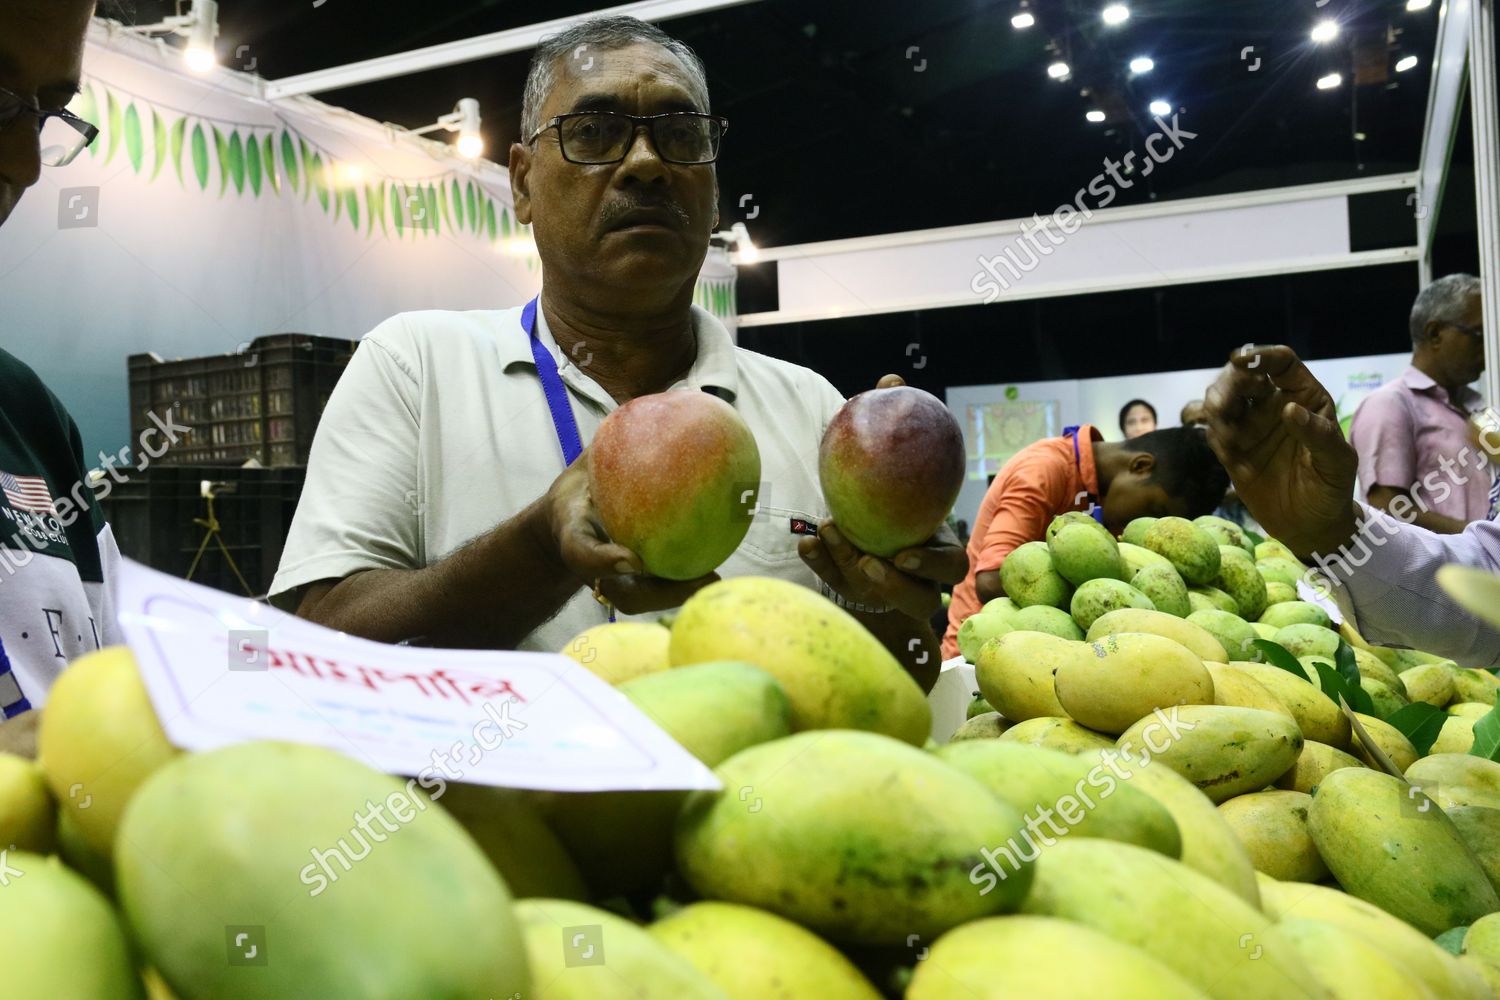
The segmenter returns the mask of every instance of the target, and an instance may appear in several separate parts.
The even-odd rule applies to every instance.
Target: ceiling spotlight
[[[1152,101],[1149,105],[1149,110],[1153,116],[1165,116],[1173,110],[1171,104],[1166,101],[1158,99]]]
[[[412,134],[420,135],[440,130],[459,133],[456,149],[460,156],[469,159],[477,159],[484,153],[484,145],[481,130],[480,105],[474,98],[463,98],[458,101],[453,112],[439,117],[433,124],[412,130]]]
[[[1031,27],[1035,24],[1035,16],[1028,11],[1023,10],[1012,17],[1011,22],[1012,26],[1017,29],[1023,29]]]
[[[1406,11],[1413,12],[1422,10],[1431,6],[1431,0],[1407,0],[1406,7]]]
[[[1102,110],[1092,109],[1086,112],[1086,120],[1093,123],[1103,123],[1106,119],[1106,115]]]
[[[184,60],[189,69],[196,73],[206,73],[213,69],[217,63],[214,51],[214,42],[219,32],[217,0],[192,0],[188,14],[168,17],[159,22],[145,25],[134,25],[123,29],[131,33],[146,36],[166,34],[174,34],[188,37],[188,44],[183,54]]]
[[[1403,57],[1397,61],[1394,68],[1398,72],[1404,72],[1413,68],[1418,65],[1418,57],[1414,55],[1409,55]]]
[[[1328,90],[1336,88],[1340,86],[1342,82],[1342,77],[1340,73],[1334,72],[1319,78],[1316,83],[1317,88],[1323,90]]]
[[[1061,80],[1067,77],[1070,73],[1070,67],[1065,62],[1057,61],[1050,64],[1047,68],[1047,73],[1050,78],[1057,80]]]
[[[1132,59],[1128,65],[1132,73],[1138,75],[1148,73],[1154,69],[1154,61],[1149,57],[1139,56]]]
[[[1116,3],[1105,7],[1101,13],[1102,19],[1106,25],[1114,26],[1124,23],[1130,16],[1129,8],[1123,4]]]
[[[1321,44],[1331,41],[1338,36],[1339,28],[1335,21],[1325,19],[1314,26],[1310,34],[1312,41]]]

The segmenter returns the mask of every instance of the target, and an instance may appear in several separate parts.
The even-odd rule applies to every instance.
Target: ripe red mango
[[[819,474],[824,496],[837,527],[857,549],[886,558],[930,539],[948,515],[964,480],[965,456],[960,426],[945,405],[934,396],[914,387],[903,386],[866,391],[849,399],[832,420],[820,445]]]
[[[683,389],[635,398],[604,418],[588,450],[591,495],[609,538],[639,554],[647,573],[667,579],[692,580],[716,570],[739,545],[750,527],[758,492],[761,459],[752,433],[733,407],[707,392]]]

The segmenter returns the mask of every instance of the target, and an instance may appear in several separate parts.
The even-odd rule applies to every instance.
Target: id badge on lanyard
[[[1075,456],[1075,465],[1079,473],[1080,482],[1083,478],[1081,463],[1081,451],[1079,443],[1079,435],[1082,428],[1078,425],[1073,425],[1064,428],[1063,435],[1072,439]],[[1098,523],[1103,524],[1103,513],[1096,494],[1090,492],[1085,495],[1089,505],[1088,512]]]

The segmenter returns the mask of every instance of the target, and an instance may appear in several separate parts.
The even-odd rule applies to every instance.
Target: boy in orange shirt
[[[960,624],[987,601],[1003,595],[999,569],[1007,554],[1025,542],[1042,539],[1053,518],[1067,511],[1089,510],[1116,536],[1136,517],[1173,515],[1191,518],[1213,512],[1229,487],[1229,479],[1199,428],[1171,428],[1147,433],[1125,442],[1105,443],[1099,431],[1090,425],[1067,429],[1063,436],[1035,442],[1014,455],[995,478],[983,500],[968,546],[969,569],[965,580],[954,588],[942,650],[945,660],[958,655],[957,632]]]

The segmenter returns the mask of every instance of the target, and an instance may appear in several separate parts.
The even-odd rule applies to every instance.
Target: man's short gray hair
[[[541,126],[541,110],[556,81],[558,60],[565,55],[570,56],[582,46],[604,51],[615,50],[639,43],[656,43],[679,57],[687,66],[702,103],[701,111],[710,112],[705,66],[691,47],[651,24],[632,17],[616,15],[585,20],[541,41],[532,58],[524,91],[521,119],[521,141],[528,141]]]
[[[1481,295],[1481,287],[1478,277],[1469,274],[1459,273],[1445,276],[1434,281],[1420,292],[1413,305],[1409,321],[1410,334],[1414,344],[1422,341],[1426,325],[1431,322],[1460,322],[1470,295]]]

